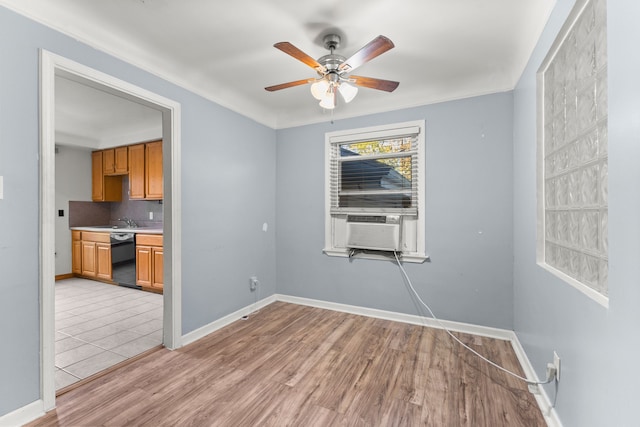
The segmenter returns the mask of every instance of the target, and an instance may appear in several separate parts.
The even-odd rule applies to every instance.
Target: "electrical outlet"
[[[557,353],[558,352],[554,351],[553,365],[555,366],[556,371],[555,378],[556,376],[556,381],[558,381],[560,380],[561,368],[560,358]]]
[[[252,276],[251,278],[250,276],[250,283],[249,281],[250,287],[250,291],[255,291],[259,283],[259,282],[256,276]]]

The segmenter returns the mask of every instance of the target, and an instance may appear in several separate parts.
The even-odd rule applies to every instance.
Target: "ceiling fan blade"
[[[349,78],[350,80],[354,80],[354,84],[358,86],[364,87],[391,92],[395,90],[398,86],[400,82],[367,77],[350,75]]]
[[[310,79],[306,79],[289,82],[272,86],[266,87],[265,90],[270,91],[270,92],[288,88],[306,84],[311,83],[315,81],[316,80],[312,78]]]
[[[393,41],[384,36],[380,35],[374,39],[349,58],[338,67],[340,71],[350,72],[360,66],[394,47]]]
[[[323,66],[314,59],[290,43],[288,42],[280,42],[273,45],[278,49],[309,66],[310,67],[315,69],[320,72],[325,72],[325,67]]]

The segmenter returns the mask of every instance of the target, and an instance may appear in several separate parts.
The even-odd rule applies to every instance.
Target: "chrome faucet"
[[[129,228],[136,228],[137,226],[137,225],[134,220],[125,217],[117,220],[120,221],[121,221],[126,223]]]

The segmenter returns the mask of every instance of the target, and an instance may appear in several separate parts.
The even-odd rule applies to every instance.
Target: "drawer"
[[[82,234],[82,240],[84,241],[99,242],[110,243],[110,233],[93,232],[83,231]]]
[[[72,230],[72,241],[76,241],[81,240],[81,234],[82,232],[78,230]]]
[[[136,245],[159,246],[163,246],[163,235],[137,234],[136,235]]]

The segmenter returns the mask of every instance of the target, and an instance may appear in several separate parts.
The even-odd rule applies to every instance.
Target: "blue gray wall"
[[[544,366],[552,359],[553,350],[557,350],[562,360],[562,374],[557,401],[558,414],[565,426],[638,426],[637,406],[640,396],[636,382],[640,376],[638,360],[640,341],[637,328],[640,323],[640,287],[638,281],[640,274],[640,193],[637,188],[640,179],[640,61],[630,42],[640,39],[640,3],[608,1],[609,106],[609,308],[604,308],[570,286],[536,265],[536,117],[535,78],[536,72],[574,3],[570,0],[558,0],[556,8],[514,93],[514,319],[515,329],[530,359],[542,378]],[[548,387],[548,393],[553,397],[553,387]]]
[[[338,121],[281,130],[277,134],[277,263],[278,293],[417,315],[417,309],[403,282],[400,272],[393,262],[330,257],[324,254],[324,136],[325,132],[422,119],[426,119],[426,188],[421,195],[426,198],[426,247],[432,261],[421,264],[406,264],[406,269],[416,289],[440,318],[508,329],[512,329],[512,96],[510,92]]]
[[[181,103],[182,107],[182,208],[183,334],[254,302],[254,295],[248,291],[248,278],[255,274],[260,278],[262,297],[275,293],[275,165],[275,131],[217,105],[154,76],[0,7],[0,175],[4,176],[4,199],[0,201],[0,332],[3,344],[0,354],[0,416],[40,399],[39,372],[39,186],[38,85],[39,48],[43,48]],[[271,225],[266,233],[261,230],[264,221]]]

